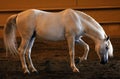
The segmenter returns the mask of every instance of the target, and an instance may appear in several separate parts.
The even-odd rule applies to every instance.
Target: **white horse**
[[[99,24],[99,23],[94,20],[93,18],[86,14],[80,11],[73,10],[71,9],[67,9],[63,11],[59,12],[51,13],[53,12],[47,12],[39,10],[33,9],[29,9],[31,10],[27,10],[15,15],[10,16],[7,21],[6,25],[4,29],[4,41],[6,46],[6,50],[8,50],[12,53],[18,53],[20,57],[21,62],[24,73],[37,72],[37,71],[34,66],[31,59],[31,50],[36,36],[37,36],[43,39],[48,40],[55,41],[64,40],[66,39],[68,43],[70,58],[70,64],[73,71],[74,72],[79,72],[78,68],[76,67],[74,59],[75,53],[74,49],[75,45],[75,41],[83,46],[84,46],[85,51],[82,57],[80,57],[80,60],[86,60],[88,55],[89,47],[81,38],[83,36],[87,36],[91,38],[92,38],[95,43],[95,48],[100,60],[102,64],[104,64],[108,62],[108,56],[113,56],[113,48],[109,38],[106,34],[103,29]],[[15,33],[16,29],[17,29],[20,35],[21,39],[21,44],[17,51],[17,48],[15,42],[16,42]],[[28,64],[28,68],[26,62],[26,60]],[[29,71],[28,69],[29,67]]]

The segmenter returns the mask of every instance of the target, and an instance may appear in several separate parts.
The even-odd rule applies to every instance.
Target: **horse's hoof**
[[[79,69],[75,69],[77,68],[73,69],[73,72],[78,73],[79,73]]]
[[[30,74],[30,72],[24,72],[24,76],[29,76]]]
[[[80,62],[87,60],[87,58],[83,57],[79,57]]]
[[[32,74],[37,75],[40,73],[37,71],[32,71]]]

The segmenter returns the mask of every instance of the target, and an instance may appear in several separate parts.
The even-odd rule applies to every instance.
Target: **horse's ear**
[[[111,38],[108,36],[106,36],[108,37],[104,40],[107,41]]]

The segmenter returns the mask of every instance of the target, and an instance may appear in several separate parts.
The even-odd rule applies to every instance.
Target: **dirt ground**
[[[104,65],[99,64],[99,60],[94,50],[94,46],[92,41],[91,43],[91,40],[85,40],[89,43],[90,47],[90,52],[87,61],[79,62],[81,63],[76,64],[80,71],[79,73],[73,73],[70,67],[69,57],[68,50],[66,42],[60,41],[62,42],[57,43],[51,42],[50,43],[45,41],[40,42],[36,41],[32,51],[32,57],[34,65],[38,71],[40,73],[36,74],[32,73],[29,75],[24,75],[22,70],[20,61],[18,57],[13,57],[9,55],[9,57],[5,57],[5,51],[1,46],[0,53],[0,79],[120,79],[120,38],[113,38],[111,39],[114,49],[114,58],[110,58],[108,63]],[[78,45],[76,45],[76,58],[82,55],[84,53],[80,53],[83,52],[83,48]],[[4,42],[0,42],[2,45],[3,43]]]

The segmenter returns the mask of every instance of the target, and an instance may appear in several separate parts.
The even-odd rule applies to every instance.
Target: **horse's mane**
[[[86,14],[86,13],[79,11],[75,11],[79,14],[80,18],[81,18],[85,20],[89,23],[93,25],[94,26],[90,26],[97,30],[101,33],[102,32],[106,37],[106,35],[103,28],[102,27],[96,20],[89,15]]]
[[[95,24],[94,28],[95,27],[98,29],[103,30],[103,29],[99,23],[93,18],[89,15],[83,12],[79,11],[77,11],[81,16],[82,17],[90,22]]]

